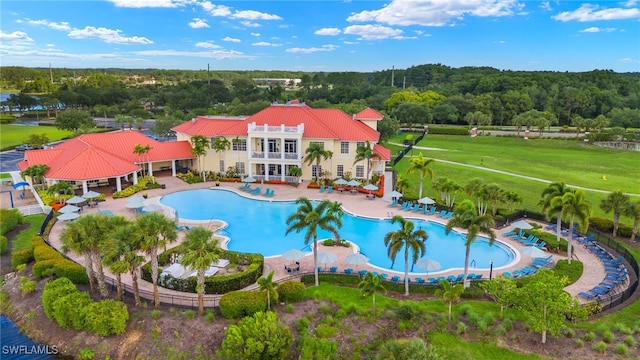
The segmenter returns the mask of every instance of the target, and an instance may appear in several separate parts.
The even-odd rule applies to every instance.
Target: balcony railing
[[[269,152],[267,153],[259,151],[252,151],[251,154],[251,159],[266,159],[264,158],[272,159],[299,160],[300,158],[300,153],[284,153],[284,154],[280,152]]]
[[[248,133],[253,133],[257,132],[266,133],[294,134],[304,134],[304,124],[300,124],[296,126],[287,126],[283,125],[277,126],[270,126],[266,124],[262,125],[258,125],[254,122],[247,124],[248,128]]]

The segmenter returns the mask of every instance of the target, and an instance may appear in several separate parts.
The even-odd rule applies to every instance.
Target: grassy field
[[[0,133],[2,134],[0,144],[0,149],[4,150],[8,150],[12,149],[16,146],[24,143],[30,135],[34,134],[39,135],[44,134],[48,137],[50,141],[58,141],[73,136],[73,132],[58,129],[52,126],[29,126],[10,124],[0,124]]]
[[[415,149],[411,155],[416,156],[421,151],[425,157],[456,162],[482,168],[477,168],[439,162],[431,164],[435,174],[435,178],[442,177],[453,179],[463,186],[470,180],[477,177],[488,183],[497,183],[505,189],[518,192],[524,199],[523,208],[539,211],[538,204],[542,190],[547,187],[546,183],[483,170],[484,168],[504,171],[551,181],[562,181],[568,184],[605,191],[622,190],[629,193],[640,194],[640,183],[637,170],[640,166],[640,156],[637,152],[612,150],[593,146],[572,140],[522,139],[490,136],[471,138],[462,136],[428,135],[416,146],[432,148],[428,150]],[[597,206],[607,194],[593,191],[586,191],[587,199],[593,204],[594,216],[609,217]],[[417,174],[408,175],[412,186],[407,192],[409,196],[417,197],[419,180]],[[431,181],[425,180],[423,195],[434,197],[439,196],[431,186]],[[408,156],[395,166],[399,174],[406,174],[406,170],[409,166]],[[390,142],[401,143],[405,134],[392,138]],[[400,146],[388,145],[394,153],[400,150]],[[632,222],[628,219],[624,219],[630,226]],[[461,194],[457,197],[461,199],[466,195]]]

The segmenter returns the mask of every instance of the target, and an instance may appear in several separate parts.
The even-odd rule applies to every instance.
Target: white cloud
[[[243,10],[239,11],[236,11],[229,17],[235,19],[254,20],[282,20],[281,16],[270,14],[264,13],[252,10]]]
[[[368,40],[378,40],[392,38],[396,38],[402,35],[402,30],[376,25],[353,25],[345,28],[344,33],[346,34],[359,36],[359,39]]]
[[[359,44],[359,42],[347,41],[342,42],[347,45],[354,45]]]
[[[612,20],[631,19],[640,18],[640,9],[634,8],[610,8],[602,9],[598,6],[589,4],[583,4],[581,7],[573,11],[563,12],[552,17],[553,19],[565,22],[576,20],[580,22],[606,20]]]
[[[51,22],[47,20],[41,19],[43,20],[37,20],[25,19],[25,22],[30,25],[41,26],[45,26],[52,29],[66,31],[71,30],[71,27],[68,22]]]
[[[336,28],[324,28],[317,30],[313,33],[317,35],[330,36],[335,36],[341,34],[342,31],[340,29]]]
[[[232,13],[231,9],[227,6],[223,5],[216,5],[211,3],[207,1],[205,1],[198,4],[207,12],[212,16],[217,17],[224,17],[228,16]]]
[[[282,46],[282,44],[272,43],[261,41],[263,42],[258,42],[250,44],[253,46],[268,47],[277,47]]]
[[[228,42],[240,43],[242,41],[239,39],[233,38],[226,36],[228,37],[226,37],[221,40]]]
[[[552,9],[551,5],[549,1],[542,1],[539,7],[542,9],[547,11],[551,11]]]
[[[5,41],[34,41],[25,33],[20,31],[16,31],[11,33],[6,33],[1,30],[0,31],[0,40]]]
[[[384,5],[381,9],[354,13],[346,19],[350,22],[376,22],[391,25],[407,26],[411,25],[434,26],[445,26],[453,20],[458,20],[467,15],[482,17],[496,17],[512,15],[524,6],[516,0],[463,0],[449,1],[417,0],[413,1],[401,0],[392,0],[390,4]]]
[[[255,37],[258,37],[262,34],[258,33],[251,32],[250,34]]]
[[[628,58],[623,58],[619,60],[622,63],[640,63],[640,60],[636,59]]]
[[[185,5],[191,1],[179,0],[108,0],[111,2],[117,7],[134,8],[171,8],[180,7]]]
[[[241,58],[252,59],[255,57],[246,55],[241,52],[230,50],[202,51],[204,52],[183,51],[171,50],[150,50],[146,51],[142,51],[134,52],[135,54],[143,56],[151,56],[155,57],[164,56],[189,57],[195,57],[212,58],[220,60],[225,59],[234,59]]]
[[[206,20],[199,18],[195,18],[191,20],[188,25],[192,28],[207,28],[211,27],[207,24]]]
[[[608,32],[612,32],[616,30],[615,28],[604,28],[594,27],[590,27],[579,31],[581,32],[588,33]]]
[[[70,38],[77,39],[98,39],[107,43],[124,44],[152,44],[154,42],[144,37],[132,36],[134,37],[126,37],[122,35],[122,31],[104,28],[103,27],[97,28],[92,26],[88,26],[83,29],[73,29],[67,34]]]
[[[208,49],[217,49],[221,48],[221,46],[213,43],[214,42],[208,41],[204,42],[199,42],[194,45],[197,47]]]
[[[261,25],[259,23],[248,21],[245,20],[240,22],[243,26],[248,27],[260,27]]]
[[[286,49],[286,52],[293,53],[299,53],[308,54],[316,52],[328,52],[336,50],[338,46],[330,44],[326,44],[328,45],[322,45],[321,47],[299,48],[292,48]]]

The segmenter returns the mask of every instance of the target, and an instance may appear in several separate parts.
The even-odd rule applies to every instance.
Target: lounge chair
[[[351,274],[353,273],[353,269],[351,268],[347,268],[342,271],[346,274]]]
[[[239,190],[245,190],[249,188],[250,186],[250,184],[249,183],[245,183],[245,184],[239,187]]]
[[[254,190],[250,191],[250,194],[255,195],[259,195],[261,192],[261,187],[256,187]]]
[[[429,284],[434,285],[435,285],[439,284],[439,280],[437,278],[431,277],[428,280]]]
[[[428,215],[433,215],[437,209],[436,210],[436,206],[434,206],[429,210]]]
[[[413,212],[419,212],[421,210],[421,206],[419,203],[417,206],[413,208]]]
[[[325,191],[325,185],[321,185],[319,192],[321,192],[321,193]]]
[[[386,280],[388,276],[388,274],[384,273],[380,274],[380,275],[383,280]]]
[[[437,214],[438,217],[442,217],[448,212],[445,210],[441,210],[440,213]]]
[[[251,188],[250,184],[248,187],[241,189],[246,192],[250,192],[254,190],[255,189]]]
[[[415,280],[417,283],[421,284],[425,283],[425,280],[424,279],[420,277],[416,277]]]
[[[514,279],[514,278],[518,277],[518,275],[514,275],[510,272],[508,271],[504,271],[506,272],[501,273],[508,278]]]
[[[98,210],[100,214],[102,214],[108,216],[113,216],[114,214],[111,210],[107,209],[105,210]]]
[[[451,283],[452,283],[456,282],[457,278],[457,277],[453,275],[449,275],[447,278],[447,280]]]
[[[331,273],[336,273],[338,268],[335,266],[331,267],[329,268],[331,269],[329,269]]]
[[[397,204],[397,199],[393,199],[391,203],[387,206],[390,207],[395,207]]]
[[[369,272],[365,269],[360,270],[358,273],[360,276],[364,276]]]
[[[595,296],[585,292],[581,292],[577,295],[579,295],[589,300],[593,300],[597,297]]]
[[[391,279],[392,282],[398,282],[400,280],[400,276],[396,275],[394,275]]]
[[[545,241],[542,241],[536,245],[535,246],[540,249],[543,249],[545,247],[546,243]]]
[[[516,232],[512,230],[513,231],[508,231],[504,233],[503,232],[503,236],[512,236],[517,234]]]
[[[183,225],[179,225],[174,228],[178,231],[185,230],[186,230],[186,227]]]
[[[427,213],[428,206],[426,204],[420,211],[420,213],[425,214]]]
[[[442,217],[444,219],[448,219],[452,217],[453,216],[453,212],[451,211],[449,211],[445,213]]]
[[[327,193],[332,193],[333,189],[333,186],[329,186],[327,189]]]

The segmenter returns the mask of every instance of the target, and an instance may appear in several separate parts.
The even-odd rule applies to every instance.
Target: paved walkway
[[[443,224],[447,221],[434,216],[407,212],[388,207],[389,202],[383,199],[367,200],[363,194],[353,195],[335,192],[329,193],[321,193],[316,189],[309,189],[303,184],[297,188],[286,185],[268,185],[277,192],[273,198],[257,197],[236,190],[240,184],[223,183],[218,189],[232,190],[243,196],[268,201],[290,201],[302,196],[315,200],[327,199],[340,202],[346,211],[364,216],[382,219],[389,218],[391,212],[410,218],[429,220]],[[566,288],[573,297],[581,291],[587,290],[600,283],[604,277],[604,268],[597,258],[588,252],[581,244],[575,248],[576,257],[585,264],[585,271],[578,282]],[[166,194],[182,190],[214,187],[212,182],[189,185],[176,178],[162,177],[157,180],[166,185],[166,189],[156,189],[148,191],[149,199],[145,200],[145,204],[159,204],[159,198]],[[493,276],[503,272],[519,269],[530,264],[530,258],[521,256],[518,250],[523,246],[517,242],[501,234],[514,228],[510,226],[503,229],[497,230],[498,240],[513,248],[516,255],[514,261],[506,266],[493,269]],[[192,305],[196,303],[196,294],[178,292],[160,287],[159,291],[164,301],[184,305]],[[273,270],[275,279],[283,279],[292,276],[285,271],[285,265],[290,263],[277,256],[265,258],[265,274]],[[100,210],[111,210],[114,214],[123,215],[131,219],[135,219],[135,213],[125,208],[127,198],[122,199],[109,199],[98,206]],[[337,255],[338,261],[330,266],[336,266],[341,270],[352,266],[345,263],[345,257],[357,250],[355,248],[329,247],[319,244],[319,251],[328,251]],[[54,247],[60,249],[61,245],[59,238],[65,226],[65,221],[57,221],[50,232],[49,240]],[[300,261],[302,273],[313,273],[313,257],[309,255]],[[410,274],[414,276],[429,277],[455,275],[462,273],[460,269],[424,274]],[[403,278],[402,272],[376,268],[370,265],[365,265],[358,268],[387,273],[390,276],[399,275]],[[152,292],[152,284],[139,278],[140,291]],[[206,306],[214,306],[220,296],[206,295]],[[489,278],[489,270],[480,270],[471,268],[470,272],[483,275],[485,279]],[[185,231],[178,231],[178,242],[171,244],[167,248],[175,247],[184,239]],[[173,209],[162,206],[166,216],[174,218]],[[69,256],[80,263],[85,263],[82,256],[70,253]],[[98,209],[85,207],[84,213],[97,213]],[[125,284],[131,285],[131,278],[127,275],[122,279]],[[562,258],[556,254],[552,254],[554,262]],[[207,220],[205,226],[218,225]],[[198,225],[195,223],[179,222],[185,225]]]

